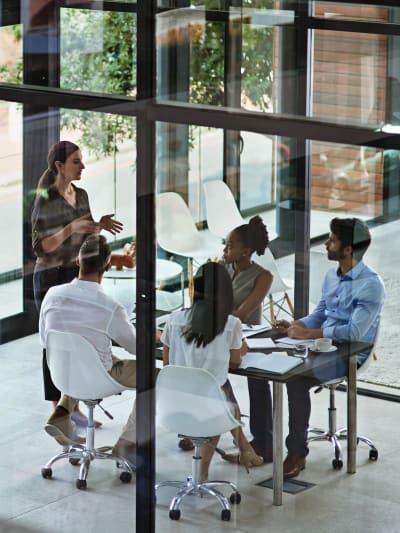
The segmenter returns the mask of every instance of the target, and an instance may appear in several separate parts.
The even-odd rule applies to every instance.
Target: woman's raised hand
[[[100,220],[99,224],[101,228],[108,231],[114,235],[121,232],[123,228],[123,224],[120,222],[112,218],[115,214],[109,214],[107,215],[103,215]]]
[[[83,234],[88,233],[99,233],[102,228],[99,223],[93,221],[90,213],[82,216],[76,219],[71,222],[71,227],[72,233],[78,233]]]

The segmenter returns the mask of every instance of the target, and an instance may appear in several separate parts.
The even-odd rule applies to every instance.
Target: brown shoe
[[[112,449],[112,455],[126,460],[129,464],[133,470],[136,470],[136,444],[123,438],[119,438],[117,442]]]
[[[61,446],[68,446],[76,444],[83,444],[87,441],[85,438],[81,437],[77,434],[75,424],[71,421],[69,413],[63,408],[58,406],[48,420],[44,430],[57,441]]]
[[[264,461],[264,463],[271,463],[273,460],[273,452],[272,448],[263,448],[258,446],[254,444],[254,441],[249,442],[257,455],[263,457]]]
[[[306,463],[306,458],[298,455],[290,455],[288,454],[283,464],[283,475],[284,479],[288,479],[296,477],[300,474],[301,471],[305,469]]]
[[[191,439],[187,438],[183,438],[179,440],[178,444],[179,448],[183,450],[184,451],[190,451],[194,449],[195,447]]]

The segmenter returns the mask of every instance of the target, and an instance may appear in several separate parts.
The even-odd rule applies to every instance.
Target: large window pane
[[[0,201],[1,205],[0,230],[0,247],[2,251],[0,258],[0,318],[2,318],[22,312],[23,308],[22,291],[22,234],[23,225],[22,178],[22,126],[21,107],[15,103],[0,101],[0,170]]]
[[[61,27],[60,50],[61,76],[60,81],[60,88],[110,94],[117,94],[133,96],[136,94],[136,16],[132,13],[122,13],[111,11],[98,11],[67,8],[61,10],[60,29]]]

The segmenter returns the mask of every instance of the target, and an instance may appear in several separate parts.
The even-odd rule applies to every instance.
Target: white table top
[[[156,283],[174,278],[181,275],[183,270],[181,265],[173,261],[162,259],[156,259]],[[136,279],[136,268],[129,268],[123,267],[122,270],[118,270],[113,266],[109,271],[105,272],[104,277],[111,279]]]

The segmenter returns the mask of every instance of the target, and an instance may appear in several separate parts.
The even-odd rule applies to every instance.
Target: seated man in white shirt
[[[116,381],[129,387],[136,387],[136,361],[132,359],[119,359],[112,355],[112,340],[133,355],[136,350],[136,332],[128,317],[124,307],[105,294],[101,286],[103,275],[110,266],[111,250],[104,236],[93,234],[86,238],[80,249],[78,258],[79,274],[72,282],[53,287],[46,294],[41,309],[39,323],[39,331],[42,347],[46,347],[47,332],[51,329],[79,334],[93,345],[106,369]],[[64,394],[44,429],[62,445],[70,445],[83,441],[77,434],[69,415],[77,401]],[[135,403],[126,424],[117,442],[113,448],[113,454],[125,457],[134,467],[136,459],[136,414]]]

